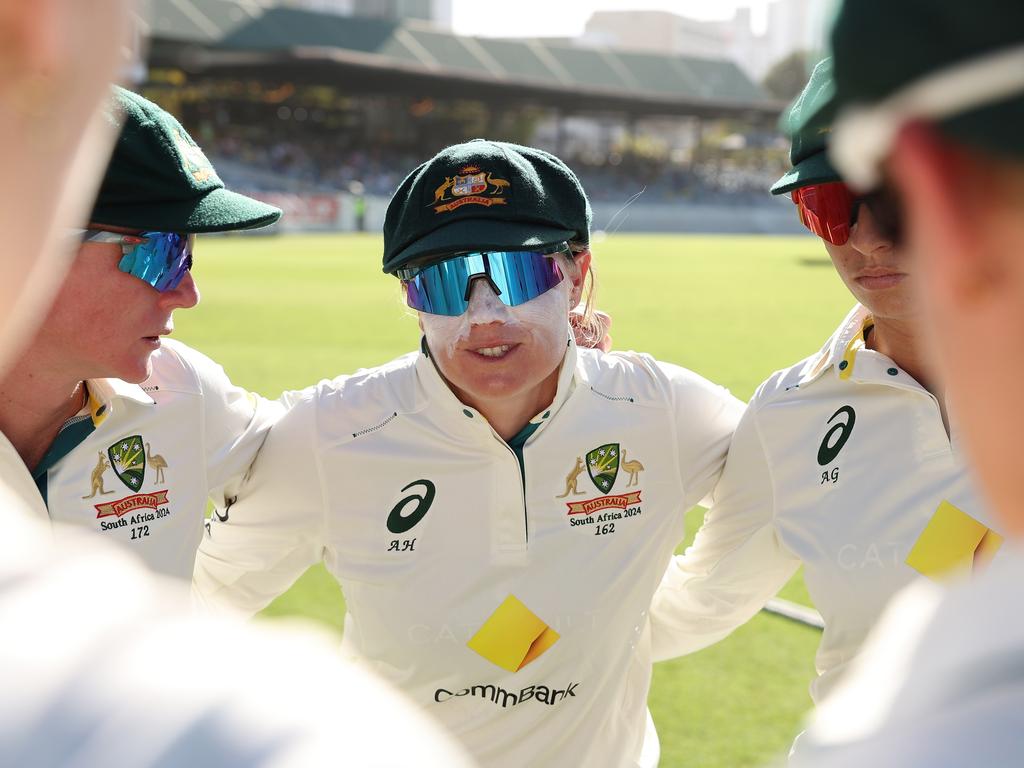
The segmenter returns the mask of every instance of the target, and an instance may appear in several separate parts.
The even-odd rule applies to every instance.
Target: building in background
[[[379,228],[387,201],[408,171],[444,146],[482,135],[552,149],[576,170],[594,203],[596,228],[647,231],[801,231],[790,204],[783,205],[765,191],[788,164],[788,144],[775,129],[784,102],[770,96],[734,61],[708,55],[727,38],[683,22],[680,37],[702,45],[703,57],[651,52],[638,54],[548,37],[487,40],[455,34],[424,19],[389,19],[404,10],[438,19],[445,8],[418,0],[419,8],[366,0],[156,0],[148,37],[148,78],[140,90],[176,115],[202,145],[228,184],[288,210],[285,226],[307,230]]]
[[[416,19],[429,22],[449,30],[452,25],[452,0],[276,0],[271,0],[265,5],[281,5],[319,12],[386,19],[396,21],[407,19]]]
[[[759,35],[753,29],[751,8],[738,8],[731,19],[719,21],[700,21],[664,11],[596,11],[587,22],[580,44],[602,46],[623,50],[643,51],[713,59],[728,59],[740,65],[748,75],[760,81],[773,65],[795,51],[808,51],[819,47],[824,13],[827,3],[822,0],[777,0],[769,5],[766,30]]]

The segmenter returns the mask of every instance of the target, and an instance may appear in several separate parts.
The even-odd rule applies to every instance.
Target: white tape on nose
[[[508,307],[501,301],[488,281],[482,278],[477,278],[472,281],[469,305],[465,314],[470,324],[484,324],[498,322],[509,324],[517,323],[515,317]]]
[[[500,301],[487,280],[477,278],[473,282],[467,311],[458,317],[419,313],[428,345],[433,350],[445,349],[449,358],[454,356],[458,343],[469,338],[472,326],[499,323],[512,327],[526,328],[531,332],[551,330],[555,339],[561,339],[568,325],[569,293],[571,282],[565,278],[555,287],[534,299],[514,307],[508,307]]]

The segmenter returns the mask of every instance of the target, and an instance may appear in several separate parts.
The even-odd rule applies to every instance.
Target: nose
[[[469,303],[467,309],[467,318],[471,324],[485,324],[499,322],[503,322],[507,319],[508,309],[500,300],[494,288],[489,280],[482,277],[472,278]]]
[[[196,306],[200,300],[200,293],[191,271],[187,271],[178,286],[161,294],[161,302],[170,309],[182,308],[186,309]]]
[[[895,244],[883,234],[869,206],[863,203],[859,205],[857,219],[850,231],[848,243],[861,253],[868,255],[892,249]]]

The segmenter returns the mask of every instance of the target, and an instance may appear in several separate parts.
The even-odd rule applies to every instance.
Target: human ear
[[[582,297],[583,289],[586,277],[590,267],[592,256],[589,249],[573,255],[573,263],[576,268],[571,276],[572,280],[572,287],[570,293],[570,307],[574,307],[578,305]]]

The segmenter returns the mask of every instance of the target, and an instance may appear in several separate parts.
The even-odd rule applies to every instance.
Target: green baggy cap
[[[589,230],[592,214],[588,199],[577,177],[560,159],[542,150],[508,143],[477,139],[447,148],[412,172],[402,183],[390,202],[385,218],[383,271],[390,273],[410,263],[428,261],[433,257],[474,250],[519,250],[542,247],[565,241],[589,242]]]
[[[840,181],[841,177],[828,158],[826,147],[826,141],[831,130],[831,103],[834,97],[834,85],[832,73],[832,58],[826,58],[816,65],[806,86],[791,106],[783,122],[783,129],[791,139],[790,161],[793,167],[771,187],[771,193],[776,195],[783,194],[804,186]],[[807,119],[808,115],[815,115],[818,119]]]
[[[995,69],[971,72],[964,82],[940,84],[928,98],[926,107],[917,107],[923,114],[888,115],[889,120],[928,119],[948,138],[994,154],[1024,158],[1024,38],[1024,2],[1011,0],[845,0],[841,5],[830,37],[834,62],[835,96],[828,108],[846,121],[844,110],[874,106],[893,98],[902,99],[932,78],[964,72],[988,61]],[[978,97],[998,80],[1011,83],[999,95]],[[822,119],[817,115],[806,115],[805,120]]]
[[[115,87],[107,116],[121,130],[90,217],[93,223],[136,229],[185,233],[216,232],[264,227],[277,221],[282,213],[280,209],[227,190],[203,152],[175,118],[155,104],[123,88]]]

